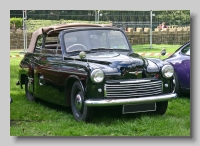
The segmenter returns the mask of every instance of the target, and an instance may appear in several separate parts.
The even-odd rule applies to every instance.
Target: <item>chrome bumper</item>
[[[110,106],[121,105],[136,104],[140,104],[149,103],[165,101],[171,100],[177,97],[177,94],[175,93],[171,93],[169,94],[165,94],[156,96],[152,96],[137,98],[118,99],[89,99],[85,101],[86,106]]]

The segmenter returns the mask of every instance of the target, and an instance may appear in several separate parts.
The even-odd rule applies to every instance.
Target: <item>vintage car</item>
[[[174,76],[175,92],[176,92],[178,96],[183,96],[184,94],[186,95],[190,94],[190,41],[184,44],[175,51],[172,55],[165,59],[163,60],[169,62],[174,68]]]
[[[125,33],[122,29],[115,27],[110,24],[94,24],[72,23],[70,24],[64,24],[40,28],[33,33],[28,49],[20,63],[19,80],[16,84],[22,88],[25,84],[25,91],[27,99],[32,101],[38,98],[57,104],[64,106],[71,106],[73,115],[76,121],[88,121],[92,119],[92,114],[96,107],[121,106],[123,114],[129,113],[144,112],[152,111],[153,113],[163,115],[167,109],[169,100],[176,98],[177,94],[173,93],[174,87],[172,78],[174,71],[172,65],[159,59],[152,58],[147,60],[138,54],[134,53]]]

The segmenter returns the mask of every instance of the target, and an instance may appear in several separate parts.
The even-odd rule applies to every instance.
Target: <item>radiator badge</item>
[[[135,74],[136,76],[141,73],[143,72],[141,71],[137,71],[133,72],[128,72],[131,74]]]

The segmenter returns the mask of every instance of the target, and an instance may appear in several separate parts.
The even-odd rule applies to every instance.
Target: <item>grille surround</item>
[[[104,97],[109,98],[133,98],[144,97],[149,96],[162,94],[162,89],[163,83],[161,80],[155,79],[139,79],[135,80],[126,80],[120,81],[122,80],[117,80],[106,82],[106,84],[104,86]]]

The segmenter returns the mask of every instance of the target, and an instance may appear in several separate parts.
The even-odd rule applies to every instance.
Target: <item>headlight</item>
[[[91,80],[95,83],[99,83],[103,81],[104,77],[104,72],[100,69],[96,69],[92,71],[91,76]]]
[[[162,68],[162,75],[166,78],[171,78],[173,76],[174,72],[174,70],[172,66],[170,65],[164,65]]]

